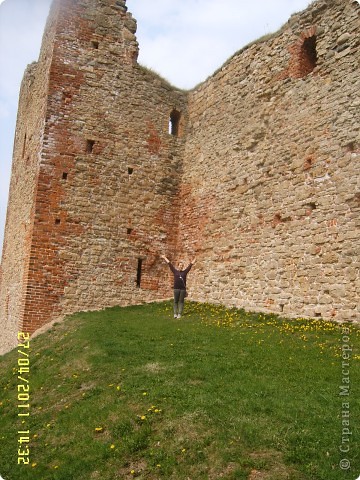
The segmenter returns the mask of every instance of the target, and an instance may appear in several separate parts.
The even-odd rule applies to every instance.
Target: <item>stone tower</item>
[[[59,317],[76,311],[139,303],[169,297],[172,291],[167,271],[159,259],[161,252],[174,259],[197,254],[198,263],[191,276],[190,293],[195,300],[234,305],[252,310],[339,320],[358,320],[359,311],[359,94],[359,4],[352,0],[317,0],[303,12],[292,16],[279,32],[251,44],[235,54],[214,75],[190,92],[180,91],[137,63],[136,23],[122,0],[54,0],[46,27],[39,61],[27,67],[21,89],[7,220],[1,269],[0,314],[4,336],[2,352],[14,346],[19,328],[31,332]]]
[[[54,0],[48,19],[39,60],[27,69],[22,83],[15,144],[11,187],[2,264],[1,293],[1,321],[6,333],[6,348],[13,345],[19,328],[33,332],[41,326],[66,312],[101,308],[109,305],[138,303],[168,296],[168,285],[158,260],[159,253],[174,251],[177,231],[177,207],[183,145],[183,124],[186,117],[186,95],[137,64],[138,45],[135,36],[136,22],[128,12],[124,1],[104,0]],[[170,115],[176,128],[173,134],[169,134]]]

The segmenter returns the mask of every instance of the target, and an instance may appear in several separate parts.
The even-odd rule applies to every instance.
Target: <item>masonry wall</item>
[[[62,0],[50,78],[47,120],[43,145],[44,165],[38,188],[38,214],[35,221],[37,233],[33,246],[33,266],[29,286],[37,291],[40,298],[32,297],[24,318],[32,330],[58,316],[80,310],[96,309],[119,304],[137,303],[165,297],[164,281],[159,280],[159,255],[165,250],[174,248],[177,224],[176,207],[178,185],[180,178],[179,160],[183,142],[180,127],[179,137],[168,133],[170,112],[175,108],[186,116],[184,94],[170,88],[166,82],[138,66],[136,62],[138,50],[135,34],[136,22],[128,12],[124,2],[78,2]]]
[[[46,99],[46,112],[43,120],[41,141],[38,145],[38,174],[29,180],[22,169],[22,180],[33,192],[27,203],[34,213],[33,226],[28,241],[30,260],[28,266],[18,251],[12,250],[11,268],[17,269],[19,263],[26,278],[22,312],[13,323],[15,328],[9,332],[9,342],[14,346],[18,324],[22,323],[25,330],[32,332],[50,321],[72,312],[155,300],[169,296],[169,279],[159,261],[159,255],[174,252],[177,235],[178,193],[181,170],[180,160],[184,142],[184,126],[186,119],[186,94],[173,88],[162,79],[137,64],[138,47],[135,36],[136,22],[128,12],[124,1],[90,1],[58,0],[53,3],[51,17],[56,17],[55,38],[44,37],[45,49],[52,47],[53,53],[47,73],[41,58],[39,62]],[[18,132],[29,124],[23,96],[20,101]],[[169,133],[169,119],[173,110],[179,114],[176,135]],[[16,213],[22,201],[23,187],[18,190],[19,196],[9,201]],[[42,97],[36,91],[32,91],[32,98]],[[19,215],[10,222],[17,227]],[[20,306],[20,301],[14,297],[13,302]],[[35,117],[38,111],[30,109]],[[7,238],[12,230],[7,228]]]
[[[186,145],[182,191],[181,229],[184,252],[198,253],[198,263],[191,276],[191,296],[197,300],[236,305],[250,310],[282,313],[288,316],[305,316],[351,320],[359,319],[359,191],[358,165],[359,161],[359,4],[349,1],[319,2],[313,4],[305,11],[292,17],[279,34],[270,39],[255,44],[238,53],[201,86],[189,94],[189,131]],[[313,41],[316,37],[317,66],[312,70],[310,56],[304,54],[303,45]]]

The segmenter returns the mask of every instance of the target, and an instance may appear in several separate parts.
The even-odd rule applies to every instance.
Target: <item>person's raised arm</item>
[[[164,255],[162,255],[161,258],[165,260],[164,261],[168,264],[170,263],[169,259]]]

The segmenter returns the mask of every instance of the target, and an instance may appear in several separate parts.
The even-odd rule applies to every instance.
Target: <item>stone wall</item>
[[[359,193],[356,174],[359,155],[359,74],[358,3],[350,0],[313,3],[306,11],[293,16],[281,31],[238,52],[208,80],[190,92],[182,92],[137,64],[136,24],[123,0],[55,0],[49,18],[39,62],[31,66],[25,75],[20,100],[10,196],[1,273],[0,313],[2,327],[6,332],[1,348],[3,352],[16,343],[17,328],[32,332],[48,322],[76,311],[139,303],[171,296],[170,275],[158,256],[163,253],[175,261],[196,255],[199,261],[189,277],[191,298],[263,311],[282,312],[288,316],[318,316],[340,320],[357,320],[358,309]]]
[[[280,312],[288,316],[318,316],[343,320],[359,320],[359,230],[359,187],[358,183],[359,141],[359,5],[350,1],[314,2],[306,11],[292,17],[279,33],[269,39],[252,45],[232,57],[218,72],[190,94],[189,107],[189,128],[186,145],[182,189],[181,229],[184,252],[198,252],[199,262],[191,277],[191,294],[197,300],[223,303],[253,310]],[[304,43],[314,47],[317,55],[316,65],[311,66],[312,53],[304,51]]]
[[[46,292],[43,308],[30,309],[26,312],[30,323],[38,316],[39,321],[76,310],[93,309],[111,305],[132,303],[162,297],[164,293],[159,283],[158,266],[154,261],[166,245],[175,242],[176,215],[174,206],[179,178],[179,155],[183,140],[168,133],[169,116],[173,108],[184,111],[184,94],[173,90],[162,80],[139,67],[136,62],[137,46],[135,35],[136,23],[126,9],[125,2],[89,2],[77,3],[63,0],[58,18],[58,34],[55,41],[55,53],[50,78],[48,117],[44,146],[44,167],[39,187],[44,192],[38,203],[37,229],[45,235],[34,245],[35,267],[33,287]],[[136,284],[141,259],[141,288]]]
[[[30,265],[21,254],[22,245],[17,249],[7,247],[4,254],[2,292],[17,290],[20,279],[9,278],[8,270],[24,269],[26,284],[21,299],[13,297],[12,302],[23,311],[13,322],[14,328],[10,330],[5,322],[9,344],[15,345],[18,324],[31,333],[50,321],[72,312],[162,299],[169,296],[169,280],[159,259],[160,254],[175,250],[178,224],[178,196],[186,114],[186,93],[171,87],[165,80],[136,64],[138,47],[135,36],[136,22],[128,12],[124,1],[93,1],[55,0],[49,18],[56,18],[56,36],[45,35],[43,49],[53,52],[46,61],[41,57],[37,66],[43,94],[33,89],[31,95],[32,101],[46,97],[46,109],[37,128],[42,140],[37,147],[37,168],[34,177],[28,178],[21,164],[21,180],[34,195],[25,202],[33,213],[30,223],[31,231],[27,244],[30,249]],[[18,135],[31,123],[27,111],[35,118],[39,111],[26,104],[28,96],[22,95],[19,106]],[[24,186],[12,184],[10,201],[11,209],[18,213],[24,199]],[[21,218],[19,214],[13,217],[8,216],[7,239],[14,228],[18,228]],[[177,133],[169,134],[169,120],[175,111]],[[14,166],[18,161],[18,153],[14,152]],[[3,308],[8,308],[2,300]]]

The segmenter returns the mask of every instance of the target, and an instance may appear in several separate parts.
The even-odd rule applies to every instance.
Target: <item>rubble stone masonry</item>
[[[122,0],[55,0],[51,9],[38,62],[27,68],[21,90],[4,248],[1,268],[0,313],[3,333],[1,351],[7,351],[15,345],[18,328],[32,333],[42,326],[71,312],[153,301],[171,296],[170,274],[159,256],[163,253],[175,261],[196,255],[198,261],[188,278],[190,299],[232,305],[250,310],[345,321],[359,321],[359,154],[359,59],[359,4],[351,0],[317,0],[304,11],[292,16],[279,32],[243,48],[202,84],[188,92],[179,90],[137,63],[136,23]]]

